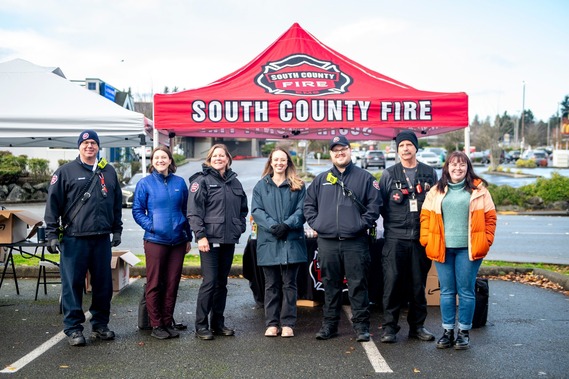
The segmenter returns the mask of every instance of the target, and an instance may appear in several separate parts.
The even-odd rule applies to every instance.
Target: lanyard
[[[108,191],[106,187],[104,176],[101,172],[98,176],[99,176],[101,185],[102,193],[103,197],[105,198],[107,197],[107,193]]]

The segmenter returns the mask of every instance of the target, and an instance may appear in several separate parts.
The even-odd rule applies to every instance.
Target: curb
[[[493,266],[482,266],[479,270],[479,275],[484,276],[498,276],[507,273],[525,273],[533,271],[535,274],[540,275],[548,279],[548,280],[561,286],[564,290],[569,291],[569,276],[554,272],[538,268],[533,269],[529,268],[519,268],[504,266],[505,267]],[[39,267],[33,266],[19,266],[17,269],[18,278],[38,278]],[[199,266],[184,266],[182,270],[182,275],[187,276],[201,276],[201,270]],[[130,268],[130,277],[139,277],[146,277],[146,266],[136,266]],[[233,277],[243,277],[243,269],[242,265],[233,265],[229,275]]]

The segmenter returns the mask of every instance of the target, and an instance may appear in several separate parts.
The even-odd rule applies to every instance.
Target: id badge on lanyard
[[[409,199],[409,202],[410,212],[418,212],[418,201],[413,194],[412,198]]]

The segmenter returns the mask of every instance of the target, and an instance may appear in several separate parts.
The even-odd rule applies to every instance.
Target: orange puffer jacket
[[[484,258],[487,254],[494,240],[494,236],[496,227],[496,213],[495,206],[489,192],[480,180],[477,184],[477,189],[473,190],[470,198],[469,227],[469,241],[468,248],[470,261]],[[434,186],[427,194],[420,216],[421,227],[420,232],[420,241],[421,245],[425,246],[427,256],[432,260],[443,263],[445,262],[445,256],[446,248],[445,243],[444,226],[442,214],[442,202],[448,190],[446,187],[444,193],[437,192],[437,186]]]

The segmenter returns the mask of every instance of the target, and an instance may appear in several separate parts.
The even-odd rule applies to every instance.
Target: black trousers
[[[318,260],[322,275],[322,281],[325,292],[325,301],[323,309],[323,325],[327,325],[333,328],[337,328],[340,318],[342,302],[343,281],[345,276],[347,281],[348,295],[352,310],[352,320],[354,330],[368,330],[370,314],[369,309],[368,284],[368,269],[370,265],[369,243],[367,235],[358,238],[342,240],[318,238]]]
[[[224,312],[226,305],[228,276],[231,269],[235,248],[235,244],[222,244],[218,247],[214,247],[210,243],[210,251],[206,253],[200,251],[201,268],[203,279],[199,289],[196,307],[196,319],[195,323],[196,329],[206,328],[219,329],[224,326]]]
[[[408,322],[411,330],[423,326],[427,315],[427,304],[425,294],[425,288],[428,272],[431,266],[431,260],[426,257],[424,247],[420,245],[419,240],[406,240],[386,238],[382,253],[382,262],[384,283],[383,294],[383,316],[382,325],[384,329],[390,327],[398,331],[398,324],[401,307],[405,302],[409,301]]]

